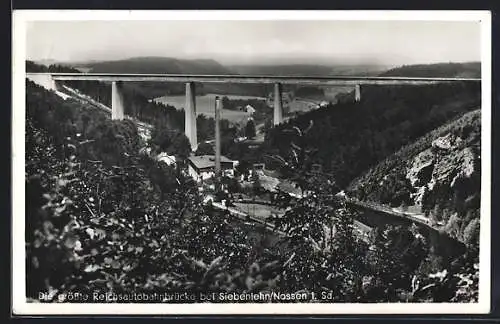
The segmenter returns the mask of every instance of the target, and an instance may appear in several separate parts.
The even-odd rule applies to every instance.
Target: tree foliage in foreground
[[[285,158],[278,156],[271,157],[281,165],[281,172],[288,175],[302,191],[302,198],[295,199],[282,192],[278,193],[277,202],[285,211],[284,215],[274,219],[277,228],[285,232],[290,248],[289,257],[285,264],[283,276],[290,283],[301,283],[292,288],[329,294],[337,301],[350,302],[391,302],[428,300],[451,301],[477,300],[477,280],[478,276],[477,251],[470,251],[450,264],[441,262],[434,263],[434,269],[430,263],[435,262],[435,256],[431,253],[428,239],[422,235],[417,227],[387,226],[373,229],[368,238],[359,232],[359,225],[354,220],[356,212],[348,208],[339,194],[340,189],[332,178],[327,174],[311,171],[311,161],[314,157],[314,152],[307,148],[307,134],[313,127],[313,122],[304,130],[297,127],[288,130],[291,145]]]
[[[54,296],[73,290],[83,292],[110,292],[119,293],[149,291],[212,291],[238,289],[249,289],[245,283],[250,272],[255,276],[261,273],[251,264],[258,259],[246,244],[245,233],[238,234],[226,213],[204,206],[196,187],[189,180],[165,165],[139,154],[138,146],[121,139],[131,126],[128,121],[114,121],[86,116],[99,116],[98,112],[61,99],[29,82],[27,88],[28,115],[26,133],[26,187],[27,295],[36,299],[39,292],[49,292]],[[64,117],[65,123],[54,126]],[[114,160],[108,157],[114,151]]]
[[[334,301],[426,300],[436,295],[470,301],[475,299],[477,280],[473,277],[464,277],[469,286],[458,284],[455,279],[457,271],[450,268],[447,276],[430,277],[428,272],[421,275],[406,267],[400,271],[412,272],[401,277],[393,292],[386,292],[388,274],[394,273],[393,269],[386,270],[380,265],[406,265],[409,258],[413,264],[419,263],[407,253],[395,254],[385,253],[381,246],[400,246],[400,251],[413,251],[414,239],[405,243],[383,234],[373,242],[363,243],[355,237],[351,213],[335,196],[337,191],[329,180],[320,175],[312,177],[302,171],[302,166],[307,164],[307,160],[284,158],[285,163],[293,163],[290,173],[295,175],[305,194],[303,198],[278,197],[278,204],[286,204],[288,209],[283,217],[275,221],[277,227],[286,233],[284,250],[277,249],[280,244],[265,246],[261,244],[267,234],[254,227],[244,230],[244,224],[233,220],[224,212],[204,204],[196,186],[179,172],[140,153],[135,126],[125,121],[111,121],[90,108],[65,100],[31,83],[27,83],[26,162],[26,241],[27,297],[37,300],[39,292],[49,292],[51,301],[63,301],[64,294],[70,291],[90,294],[93,303],[93,293],[186,292],[295,292],[299,291],[332,292]],[[411,290],[416,276],[426,283],[423,297],[415,297],[422,289]],[[366,256],[371,247],[376,252],[368,263]],[[463,270],[462,264],[454,264],[456,269]]]

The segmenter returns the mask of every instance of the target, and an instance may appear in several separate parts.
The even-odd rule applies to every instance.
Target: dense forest
[[[480,140],[481,111],[478,109],[461,116],[423,136],[382,161],[352,182],[349,187],[349,191],[360,199],[378,202],[396,207],[400,206],[405,207],[411,206],[418,207],[421,213],[429,217],[435,222],[442,222],[444,231],[467,244],[478,247],[479,241],[479,226],[481,185]]]
[[[296,135],[285,130],[294,126],[311,129],[302,140],[308,148],[310,158],[309,167],[319,163],[325,172],[332,174],[340,188],[347,188],[351,195],[360,199],[413,211],[426,216],[435,224],[439,224],[444,232],[476,249],[479,243],[480,151],[480,85],[457,83],[413,87],[362,87],[362,101],[357,103],[344,96],[341,102],[300,116],[286,124],[269,131],[266,138],[267,146],[260,154],[285,153]]]
[[[308,86],[304,86],[299,88],[294,92],[294,96],[297,97],[311,97],[309,96],[324,98],[325,94],[324,89],[316,87]]]
[[[405,65],[391,69],[380,74],[380,76],[392,76],[415,77],[445,77],[468,78],[481,78],[481,62],[469,62],[467,63],[441,63],[431,64],[409,65]]]
[[[480,84],[453,83],[413,87],[362,87],[362,102],[354,102],[352,93],[339,96],[339,103],[304,114],[269,131],[266,136],[266,144],[260,153],[264,156],[271,154],[283,154],[288,151],[291,144],[299,142],[306,147],[308,161],[305,167],[311,171],[315,163],[321,165],[323,170],[334,178],[337,185],[353,197],[362,200],[399,208],[403,211],[416,213],[427,217],[433,225],[448,235],[466,244],[477,260],[479,244],[481,180],[480,155],[481,113]],[[465,69],[454,65],[432,66],[428,70],[444,67],[447,77],[452,67],[456,71]],[[394,71],[395,76],[407,70],[424,71],[424,67],[416,66]],[[308,129],[302,136],[297,137],[298,129]],[[275,162],[270,159],[269,168],[277,168]]]
[[[372,75],[374,76],[386,70],[388,67],[381,65],[372,65],[368,64],[364,65],[344,65],[300,64],[268,64],[264,65],[231,65],[227,67],[238,74],[261,75],[279,75],[296,76],[300,75],[313,76],[338,75]]]
[[[50,293],[45,301],[68,302],[131,302],[114,296],[135,293],[190,293],[194,298],[183,302],[199,302],[200,293],[255,293],[272,291],[282,295],[285,302],[304,301],[290,299],[297,294],[307,294],[310,302],[472,302],[478,299],[478,264],[474,254],[467,253],[454,260],[439,261],[429,253],[429,244],[416,228],[388,227],[377,229],[367,242],[354,235],[352,210],[335,197],[338,190],[327,176],[309,176],[307,172],[309,161],[304,153],[311,146],[309,140],[316,137],[314,128],[301,127],[302,120],[296,121],[305,134],[302,141],[296,141],[300,154],[293,161],[288,158],[291,147],[279,146],[289,174],[294,174],[302,189],[312,194],[297,199],[281,192],[275,202],[285,210],[284,215],[274,220],[275,225],[284,235],[252,228],[247,231],[227,214],[202,201],[202,197],[195,185],[180,167],[174,168],[153,159],[141,150],[143,146],[135,124],[131,120],[117,121],[111,120],[98,110],[70,99],[65,100],[30,82],[26,83],[26,234],[27,298],[36,301],[41,291]],[[315,112],[329,123],[322,126],[315,118],[315,125],[332,138],[338,136],[341,125],[337,121],[330,134],[327,128],[336,119],[327,117],[326,110]],[[437,93],[469,95],[470,88],[435,89]],[[436,124],[456,111],[450,108],[432,115]],[[337,114],[346,114],[345,110],[357,112],[355,120],[366,126],[356,106],[351,109],[335,109]],[[90,298],[85,300],[68,299],[67,291],[77,291]],[[266,236],[278,236],[281,244],[265,245]],[[96,301],[93,297],[96,292],[109,294],[109,299]],[[270,130],[268,139],[270,143],[279,132]],[[388,118],[393,122],[401,117],[393,112]],[[234,300],[220,299],[213,302],[234,302]],[[368,114],[368,120],[377,120],[374,114]],[[165,299],[143,302],[180,301]],[[396,147],[397,143],[385,144],[389,147]],[[323,293],[332,297],[322,300]],[[173,153],[182,156],[182,150]]]
[[[284,130],[295,126],[302,128],[311,128],[303,140],[310,151],[311,165],[316,163],[322,165],[324,171],[332,174],[340,187],[346,187],[353,179],[405,145],[412,142],[455,117],[480,107],[480,86],[475,84],[455,83],[418,86],[363,86],[361,90],[362,96],[361,102],[355,102],[350,98],[341,98],[340,102],[301,115],[269,131],[266,135],[266,141],[261,154],[277,153],[282,154],[287,151],[290,144],[294,139],[294,134]]]

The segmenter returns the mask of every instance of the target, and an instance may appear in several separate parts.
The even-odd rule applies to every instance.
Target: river
[[[437,256],[441,259],[440,264],[444,267],[466,251],[464,244],[450,237],[445,233],[434,230],[430,227],[419,224],[415,224],[418,228],[418,232],[424,236],[430,248],[429,254]],[[240,219],[234,218],[232,222],[234,227],[245,233],[251,242],[261,244],[265,247],[269,248],[276,247],[281,251],[286,251],[286,244],[279,239],[279,235],[262,225],[251,221],[252,220],[244,221]],[[411,224],[400,218],[371,210],[360,208],[356,208],[358,212],[356,218],[355,225],[362,233],[369,234],[370,228],[387,225],[401,225],[405,227],[412,226]]]

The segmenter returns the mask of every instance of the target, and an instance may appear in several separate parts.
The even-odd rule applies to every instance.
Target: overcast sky
[[[480,61],[480,24],[475,22],[430,21],[316,21],[40,21],[27,23],[27,59],[35,60],[50,59],[61,61],[111,60],[142,56],[159,56],[181,58],[212,58],[224,64],[271,63],[319,63],[323,64],[372,63],[395,65],[440,62]]]

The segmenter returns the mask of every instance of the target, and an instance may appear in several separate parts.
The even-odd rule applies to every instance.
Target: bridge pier
[[[58,91],[61,87],[61,82],[59,82],[55,80],[51,77],[50,76],[49,85],[49,89],[54,91]]]
[[[196,112],[196,97],[195,82],[186,82],[186,93],[185,116],[185,134],[188,138],[191,145],[192,152],[196,150],[198,145],[197,140]]]
[[[356,84],[355,87],[355,101],[358,102],[361,100],[361,89],[360,84]]]
[[[112,120],[123,120],[124,118],[124,100],[122,90],[123,84],[119,81],[113,81],[112,84]]]
[[[282,85],[279,83],[275,83],[274,86],[274,109],[273,124],[276,125],[281,124],[283,120],[283,116],[282,95]]]
[[[217,191],[220,190],[221,164],[220,158],[221,156],[221,146],[220,139],[221,141],[220,128],[220,114],[222,106],[221,99],[217,96],[215,100],[215,142],[215,174],[217,181],[216,185],[217,187]]]

